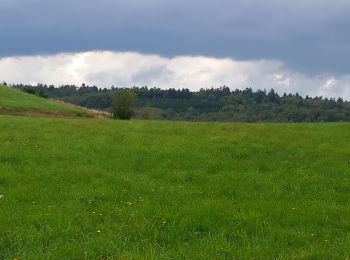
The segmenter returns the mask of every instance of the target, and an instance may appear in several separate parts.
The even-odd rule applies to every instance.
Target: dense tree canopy
[[[298,94],[286,94],[280,95],[273,90],[261,90],[253,91],[250,87],[243,90],[236,89],[232,91],[226,86],[220,88],[202,89],[193,93],[187,89],[169,89],[165,90],[159,88],[137,87],[130,88],[137,95],[136,112],[135,116],[141,118],[173,119],[180,120],[211,121],[233,121],[256,122],[264,121],[279,122],[307,122],[330,121],[350,121],[350,102],[345,101],[341,98],[335,99],[329,99],[321,97],[303,97]],[[67,85],[56,87],[39,84],[36,87],[36,93],[46,93],[50,98],[60,99],[71,103],[90,108],[112,111],[112,97],[119,89],[113,87],[109,89],[83,85],[79,87],[72,85]],[[16,85],[12,87],[23,89],[29,89],[24,85]]]

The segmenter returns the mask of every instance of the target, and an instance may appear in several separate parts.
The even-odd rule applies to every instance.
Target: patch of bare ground
[[[112,114],[108,112],[100,110],[92,109],[87,108],[76,105],[60,100],[49,99],[55,102],[69,105],[82,110],[86,111],[90,114],[92,114],[94,118],[111,118],[112,116]]]
[[[59,111],[55,110],[32,109],[28,108],[11,108],[5,107],[7,108],[1,108],[0,106],[0,115],[24,116],[43,117],[43,116],[48,117],[61,117],[82,118],[91,118],[98,117],[91,113],[82,111],[82,112]]]

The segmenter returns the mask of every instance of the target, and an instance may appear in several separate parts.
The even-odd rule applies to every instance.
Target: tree
[[[132,90],[128,89],[121,89],[116,91],[116,92],[112,97],[112,110],[113,116],[114,118],[118,118],[124,120],[129,120],[131,117],[133,113],[133,109],[135,105],[136,101],[136,95]]]

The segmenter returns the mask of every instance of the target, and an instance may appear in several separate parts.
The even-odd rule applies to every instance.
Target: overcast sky
[[[67,83],[81,84],[83,82],[100,86],[121,85],[156,85],[163,88],[173,87],[178,88],[187,87],[193,89],[224,85],[234,88],[244,88],[248,86],[255,88],[275,88],[279,91],[298,92],[302,94],[318,94],[350,98],[350,0],[267,0],[263,1],[255,0],[125,0],[0,0],[0,79],[13,83],[34,83],[39,82],[60,84]]]

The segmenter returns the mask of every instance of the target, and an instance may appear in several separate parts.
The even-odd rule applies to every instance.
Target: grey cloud
[[[131,82],[135,83],[137,85],[146,85],[151,84],[157,80],[161,78],[164,80],[166,80],[174,76],[174,73],[167,69],[166,65],[162,65],[160,66],[155,66],[148,69],[142,70],[135,73],[131,78]]]
[[[0,7],[2,14],[0,18],[0,34],[2,38],[0,50],[0,56],[43,54],[92,50],[134,51],[158,54],[170,57],[181,55],[201,55],[223,57],[230,57],[241,60],[273,59],[282,61],[287,68],[316,75],[322,72],[345,74],[350,72],[348,64],[350,57],[350,2],[345,0],[328,1],[324,0],[312,0],[308,1],[294,0],[279,1],[275,0],[257,1],[219,0],[215,1],[205,0],[186,1],[182,0],[138,0],[124,1],[106,0],[96,1],[88,0],[62,1],[44,0],[1,0]]]

